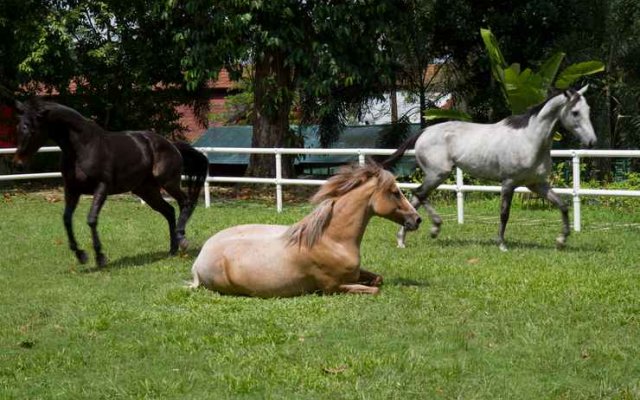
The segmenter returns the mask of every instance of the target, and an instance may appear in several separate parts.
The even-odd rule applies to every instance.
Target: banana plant
[[[499,85],[513,115],[525,112],[528,108],[545,100],[551,88],[566,89],[577,80],[582,77],[604,71],[604,63],[595,60],[572,64],[558,73],[561,64],[565,56],[564,52],[556,52],[543,62],[537,72],[529,68],[522,70],[519,63],[508,64],[501,51],[495,37],[489,29],[481,29],[480,33],[490,60],[492,76]],[[470,116],[458,110],[448,110],[430,109],[425,113],[427,120],[447,119],[470,120]]]
[[[490,30],[481,28],[480,33],[490,60],[492,76],[499,84],[513,114],[523,113],[528,108],[543,101],[551,88],[566,89],[577,80],[582,77],[604,71],[604,66],[602,62],[593,60],[570,65],[558,73],[559,68],[565,56],[564,52],[556,52],[542,64],[538,71],[533,71],[530,67],[523,70],[518,62],[508,65],[500,49],[496,39]]]

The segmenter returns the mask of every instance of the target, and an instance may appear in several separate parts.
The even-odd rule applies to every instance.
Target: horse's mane
[[[553,89],[546,99],[540,103],[536,105],[529,107],[523,114],[513,115],[508,117],[503,120],[504,124],[515,129],[521,129],[527,127],[529,123],[530,118],[537,115],[544,107],[550,100],[559,95],[565,93],[562,91],[557,89]],[[577,92],[574,90],[569,88],[568,92],[572,94]]]
[[[355,189],[374,177],[379,178],[378,187],[385,188],[395,183],[394,175],[375,164],[368,163],[364,166],[352,165],[344,166],[338,172],[325,183],[311,199],[312,204],[319,204],[313,211],[286,231],[285,236],[288,245],[304,245],[308,248],[312,248],[322,235],[332,217],[333,206],[336,199]]]
[[[88,124],[98,126],[94,121],[85,117],[79,112],[72,108],[56,102],[44,99],[40,97],[33,97],[25,101],[26,108],[37,118],[45,117],[50,121],[56,121],[63,122],[68,125],[73,127],[77,130],[82,130]]]

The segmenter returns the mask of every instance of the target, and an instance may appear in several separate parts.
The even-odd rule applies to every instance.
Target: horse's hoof
[[[397,244],[397,248],[403,249],[406,248],[405,244],[402,242],[398,242]]]
[[[179,242],[179,247],[181,251],[185,251],[187,250],[189,246],[189,242],[186,238],[182,238]]]
[[[378,287],[382,285],[383,283],[383,277],[378,275],[371,281],[370,286]]]
[[[437,238],[440,232],[440,228],[435,226],[430,229],[430,234],[431,238]]]
[[[77,250],[76,252],[76,256],[79,263],[82,264],[86,264],[88,261],[88,256],[86,252],[82,250]]]
[[[169,256],[173,256],[177,255],[178,249],[178,247],[172,245],[169,252]]]
[[[98,254],[96,257],[96,263],[98,267],[98,268],[102,268],[106,266],[107,264],[107,259],[105,255],[103,254]]]
[[[500,243],[499,246],[500,251],[505,252],[509,251],[508,250],[507,246],[503,243]]]
[[[557,238],[556,239],[556,248],[559,250],[561,250],[565,248],[566,246],[566,238],[562,236],[561,236]]]

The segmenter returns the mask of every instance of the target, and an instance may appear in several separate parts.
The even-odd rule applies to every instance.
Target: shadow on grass
[[[112,261],[109,261],[105,267],[101,268],[94,265],[81,271],[83,273],[90,273],[127,268],[133,268],[140,267],[157,262],[161,260],[167,260],[169,261],[180,258],[187,258],[194,261],[201,248],[196,249],[190,249],[175,256],[171,256],[165,251],[160,251],[137,254],[125,256]]]
[[[477,245],[485,247],[491,247],[495,248],[496,252],[500,253],[496,239],[439,239],[435,242],[441,247],[465,247],[473,245]],[[557,250],[553,240],[548,244],[547,244],[514,240],[512,241],[506,241],[507,248],[510,250],[517,249],[540,250]],[[592,252],[596,251],[592,246],[578,245],[572,245],[569,238],[569,243],[565,248],[559,251],[570,253],[583,252]]]
[[[402,278],[392,278],[385,280],[383,286],[392,286],[415,287],[429,287],[430,285],[427,281],[420,281],[412,279]]]

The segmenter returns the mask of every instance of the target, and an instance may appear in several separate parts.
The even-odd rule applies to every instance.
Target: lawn
[[[623,208],[583,205],[583,232],[572,234],[565,251],[556,251],[553,243],[561,227],[558,211],[541,207],[526,209],[516,200],[506,237],[511,251],[502,254],[494,243],[499,207],[497,199],[466,202],[466,224],[457,225],[452,201],[436,204],[445,219],[441,237],[429,240],[427,226],[407,237],[407,249],[395,249],[395,225],[385,220],[373,219],[363,241],[363,264],[386,278],[380,296],[312,296],[267,300],[222,296],[204,289],[190,290],[184,287],[200,245],[214,232],[231,225],[256,222],[290,224],[311,210],[307,204],[286,204],[283,214],[277,214],[272,203],[253,201],[215,201],[211,209],[198,208],[187,230],[193,249],[180,256],[169,258],[165,221],[149,208],[127,197],[107,200],[99,225],[109,265],[98,271],[92,264],[78,265],[68,248],[61,218],[63,205],[58,194],[5,195],[0,201],[2,252],[0,260],[0,398],[76,399],[123,398],[216,398],[375,399],[403,398],[530,399],[640,398],[640,226],[639,203]],[[84,198],[74,221],[79,244],[90,251],[90,237],[85,222],[89,201]]]

